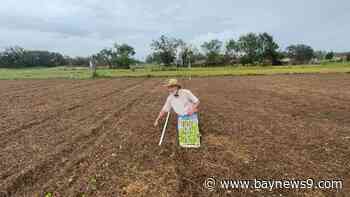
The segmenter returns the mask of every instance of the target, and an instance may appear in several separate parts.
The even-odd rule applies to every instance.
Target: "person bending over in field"
[[[186,89],[182,89],[181,85],[178,83],[177,79],[170,79],[165,86],[168,90],[169,94],[165,103],[154,123],[154,126],[158,126],[158,123],[161,118],[168,112],[172,109],[174,110],[176,114],[180,116],[187,115],[193,115],[193,114],[198,112],[199,100],[196,96],[193,95],[191,91]]]

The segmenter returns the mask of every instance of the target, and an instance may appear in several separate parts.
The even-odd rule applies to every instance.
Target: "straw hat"
[[[179,83],[177,79],[170,79],[166,82],[165,86],[168,87],[178,86],[176,87],[181,88],[181,84]]]

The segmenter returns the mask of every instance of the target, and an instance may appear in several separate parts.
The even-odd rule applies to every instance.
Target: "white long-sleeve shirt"
[[[184,89],[179,89],[178,92],[179,97],[175,97],[175,93],[173,93],[168,96],[166,101],[161,111],[168,112],[172,109],[179,115],[186,115],[188,111],[193,104],[199,102],[199,99],[195,96],[194,96],[190,90]]]

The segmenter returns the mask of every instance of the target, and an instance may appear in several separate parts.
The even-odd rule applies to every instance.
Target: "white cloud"
[[[224,42],[229,40],[230,39],[238,39],[240,32],[235,32],[231,30],[226,30],[222,32],[210,32],[203,34],[200,35],[196,37],[192,40],[189,42],[195,45],[199,46],[204,42],[209,41],[215,39],[217,39]]]
[[[208,0],[180,0],[173,2],[157,0],[144,1],[140,0],[54,0],[48,1],[40,0],[24,1],[20,3],[10,0],[3,0],[0,9],[0,47],[17,44],[27,48],[35,48],[58,51],[70,55],[88,55],[105,47],[110,47],[114,41],[132,44],[137,50],[137,57],[144,58],[149,51],[150,42],[165,33],[169,36],[177,37],[198,45],[205,41],[213,39],[226,40],[230,38],[238,38],[242,33],[255,32],[270,32],[282,46],[299,42],[304,42],[320,49],[332,49],[336,51],[350,50],[346,44],[350,42],[349,34],[350,30],[350,24],[347,20],[350,16],[350,2],[346,0],[339,0],[335,3],[331,1],[313,0],[306,1],[302,0],[288,1],[268,0],[264,1],[250,0],[240,2],[229,0],[214,1]]]

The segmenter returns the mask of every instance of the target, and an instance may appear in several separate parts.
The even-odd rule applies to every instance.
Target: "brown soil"
[[[172,114],[162,147],[158,146],[161,127],[153,128],[153,122],[164,102],[167,94],[161,86],[163,79],[112,79],[90,80],[56,80],[0,81],[0,196],[44,196],[49,193],[56,197],[77,196],[220,196],[346,196],[350,191],[350,74],[325,74],[321,75],[288,75],[210,78],[197,78],[190,80],[181,80],[186,87],[201,99],[200,124],[203,146],[199,149],[182,149],[176,145],[176,116]],[[338,191],[334,189],[275,189],[271,191],[263,189],[216,190],[211,192],[203,187],[204,180],[210,177],[221,179],[250,179],[273,180],[290,179],[343,180],[343,188]]]

